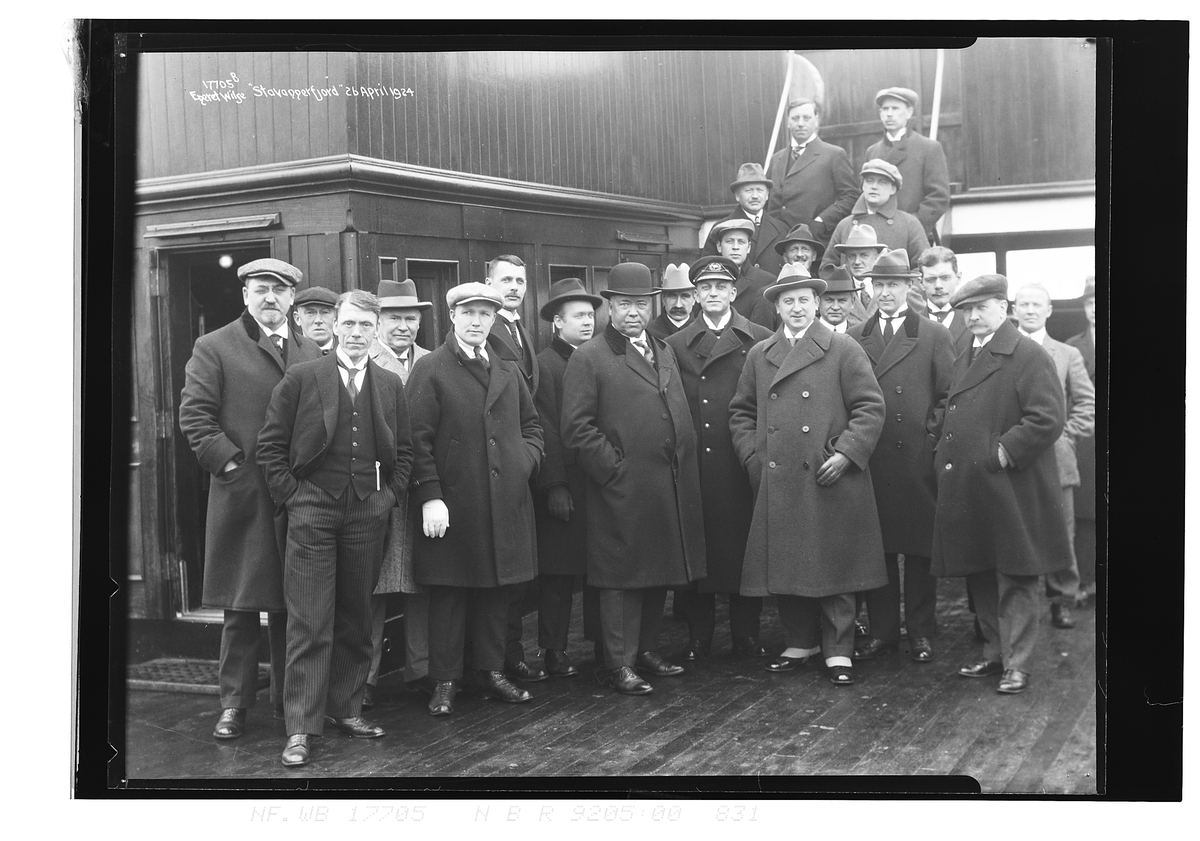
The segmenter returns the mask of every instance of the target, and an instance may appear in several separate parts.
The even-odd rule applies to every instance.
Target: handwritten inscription
[[[396,100],[416,96],[413,88],[378,85],[360,85],[332,84],[326,87],[313,85],[303,88],[291,88],[260,85],[240,80],[236,74],[231,72],[228,78],[201,81],[201,89],[188,91],[192,100],[202,105],[226,103],[241,105],[250,98],[276,98],[296,100],[311,99],[320,102],[332,97],[353,97],[371,100],[390,99]]]

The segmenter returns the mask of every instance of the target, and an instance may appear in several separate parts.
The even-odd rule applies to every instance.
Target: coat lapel
[[[897,364],[916,348],[918,340],[917,334],[918,326],[916,319],[921,318],[910,309],[906,315],[904,321],[893,337],[892,341],[885,347],[875,367],[874,372],[877,378],[881,376]],[[878,329],[878,317],[873,320]]]
[[[371,390],[374,426],[377,445],[376,449],[381,463],[390,467],[395,449],[395,439],[394,432],[387,418],[395,418],[396,406],[396,398],[394,390],[381,388],[383,369],[376,363],[369,360],[367,364],[367,381]]]
[[[782,360],[782,364],[772,381],[772,387],[787,377],[801,370],[823,357],[830,344],[832,332],[820,322],[814,322],[807,330],[801,340],[793,347],[789,347],[789,342],[784,336],[782,327],[777,335],[779,345],[788,350],[786,357]]]
[[[955,365],[955,381],[950,390],[950,398],[983,382],[1001,366],[1000,356],[1009,355],[1013,352],[1018,338],[1016,327],[1006,321],[996,332],[992,339],[982,349],[974,361],[970,361],[970,351],[975,339],[965,343]]]
[[[821,142],[818,138],[814,138],[805,149],[804,153],[792,164],[789,170],[789,175],[798,174],[812,164],[821,151]],[[790,159],[790,143],[786,151]]]
[[[879,324],[877,312],[871,316],[865,319],[862,336],[860,343],[868,355],[876,374],[878,374],[878,366],[885,350],[885,346]]]
[[[331,442],[335,434],[338,414],[341,383],[339,374],[337,370],[337,356],[332,353],[322,359],[322,364],[316,367],[316,375],[319,395],[321,400],[323,417],[326,430],[326,443]]]
[[[268,354],[278,367],[281,373],[285,372],[287,366],[275,344],[270,340],[247,310],[243,314],[243,323],[248,335],[264,352]],[[289,341],[294,339],[294,330],[289,327]],[[293,341],[293,350],[296,346]]]
[[[625,357],[625,362],[628,368],[654,387],[659,388],[659,375],[640,352],[633,348],[629,347],[627,342]],[[661,353],[651,342],[651,347],[659,361],[661,367]],[[650,339],[648,331],[645,335]]]
[[[487,386],[487,393],[485,399],[485,412],[493,408],[496,403],[507,389],[516,386],[515,377],[520,375],[519,369],[493,363],[490,372],[490,376]]]

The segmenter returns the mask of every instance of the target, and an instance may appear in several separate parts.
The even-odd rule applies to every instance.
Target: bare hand
[[[848,468],[851,463],[848,457],[838,451],[817,470],[817,481],[820,486],[830,486],[838,480]]]
[[[426,536],[432,538],[440,538],[444,536],[449,526],[448,509],[443,500],[439,499],[434,499],[423,503],[422,507],[423,531]]]
[[[555,485],[548,489],[548,498],[547,503],[550,514],[563,522],[568,522],[573,509],[573,501],[566,485]]]
[[[223,467],[221,473],[227,473],[237,468],[239,464],[236,460],[231,458]]]

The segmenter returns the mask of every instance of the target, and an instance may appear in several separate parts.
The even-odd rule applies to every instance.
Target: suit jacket
[[[776,277],[780,271],[784,262],[783,257],[775,249],[775,244],[786,237],[790,229],[786,227],[777,219],[767,213],[765,206],[760,223],[752,240],[748,263]],[[744,211],[739,207],[722,221],[749,219]],[[711,238],[702,251],[702,255],[716,255],[718,251]]]
[[[1095,433],[1076,440],[1076,456],[1080,479],[1080,483],[1075,492],[1075,513],[1077,519],[1096,520],[1097,498],[1096,459],[1097,437]],[[1067,340],[1068,344],[1079,350],[1082,355],[1088,375],[1094,386],[1096,378],[1096,348],[1089,329]]]
[[[536,393],[539,380],[539,372],[535,349],[530,334],[519,319],[517,324],[523,346],[520,350],[515,347],[504,316],[497,313],[487,340],[488,349],[504,360],[511,362],[523,376],[527,388],[531,395]]]
[[[1055,443],[1055,450],[1061,486],[1068,487],[1080,484],[1080,475],[1076,454],[1077,441],[1093,435],[1095,427],[1095,389],[1087,373],[1083,357],[1076,348],[1054,339],[1047,334],[1042,345],[1054,361],[1057,374],[1065,396],[1065,419],[1064,431]]]
[[[290,323],[286,362],[249,313],[245,311],[239,319],[199,338],[185,369],[185,381],[179,405],[179,424],[202,468],[211,474],[206,525],[205,559],[202,602],[205,607],[255,611],[280,611],[285,609],[282,586],[282,547],[286,538],[286,513],[277,510],[257,461],[257,445],[273,390],[289,368],[320,356],[319,349]],[[240,466],[224,474],[221,469],[232,459],[240,460]]]
[[[803,155],[793,164],[790,159],[790,147],[786,146],[773,155],[768,166],[767,175],[773,183],[768,202],[768,212],[783,223],[785,230],[790,230],[799,223],[807,223],[818,241],[827,242],[835,227],[851,210],[860,192],[860,183],[852,168],[848,154],[840,147],[823,141],[817,136],[810,141]],[[819,223],[814,221],[818,215],[823,220]]]
[[[763,291],[775,281],[777,277],[747,263],[743,264],[738,280],[734,283],[737,293],[732,305],[734,310],[752,322],[771,330],[775,329],[777,317],[775,307],[763,297]]]
[[[973,342],[973,335],[968,331],[963,313],[955,311],[948,328],[954,341],[956,346],[960,343],[964,334],[969,335]],[[940,319],[935,319],[933,315],[927,309],[923,314],[928,318],[940,321]]]
[[[880,158],[899,168],[903,183],[897,194],[899,208],[917,217],[927,235],[934,231],[936,223],[950,207],[950,189],[947,163],[942,144],[909,129],[902,138],[894,143],[885,136],[867,149],[865,160]]]
[[[665,312],[660,312],[646,327],[647,331],[660,340],[664,340],[675,333],[680,331],[683,327],[677,327],[669,318]],[[684,327],[692,323],[696,320],[699,308],[694,306],[687,322],[685,322]]]

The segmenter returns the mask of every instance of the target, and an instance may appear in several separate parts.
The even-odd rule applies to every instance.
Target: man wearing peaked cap
[[[824,245],[814,239],[810,230],[806,224],[800,224],[793,228],[786,237],[775,244],[775,249],[783,259],[783,263],[801,262],[811,274],[815,273],[818,262],[824,251]]]
[[[724,220],[750,220],[754,225],[747,263],[775,275],[782,265],[782,260],[775,246],[786,233],[787,227],[782,222],[766,213],[771,181],[766,177],[761,165],[754,163],[744,163],[739,167],[736,180],[730,184],[730,189],[738,203],[738,208]],[[702,254],[707,255],[719,253],[715,245],[710,238],[706,243]]]
[[[997,690],[1010,695],[1028,688],[1030,664],[1038,633],[1039,577],[1067,568],[1070,558],[1054,444],[1064,429],[1065,401],[1052,358],[1035,342],[1021,335],[1007,317],[1007,279],[1001,275],[983,275],[959,287],[950,302],[963,313],[974,340],[959,349],[952,374],[947,406],[935,456],[938,490],[933,539],[932,572],[939,577],[966,577],[984,638],[983,659],[958,670],[965,678],[1003,674]]]
[[[760,301],[761,292],[775,280],[774,275],[752,265],[748,257],[752,243],[753,225],[747,220],[732,219],[717,223],[710,232],[710,240],[715,246],[719,255],[726,258],[738,267],[737,294],[734,300],[734,309],[750,320],[770,329],[774,327],[774,315],[769,307],[762,307]]]
[[[939,142],[919,134],[908,126],[918,104],[917,92],[901,87],[891,87],[878,91],[875,100],[886,135],[866,151],[866,159],[880,159],[896,167],[904,180],[896,197],[899,209],[916,216],[931,243],[936,239],[936,223],[950,207],[949,175],[944,150]]]
[[[336,336],[333,329],[334,323],[334,314],[338,295],[331,290],[320,286],[313,286],[297,292],[294,303],[294,319],[302,334],[314,342],[321,350],[322,355],[328,355],[336,346]]]
[[[682,329],[696,318],[696,303],[695,288],[689,280],[688,267],[686,263],[668,265],[663,274],[663,282],[661,286],[661,311],[649,324],[646,329],[657,338],[663,340]]]

